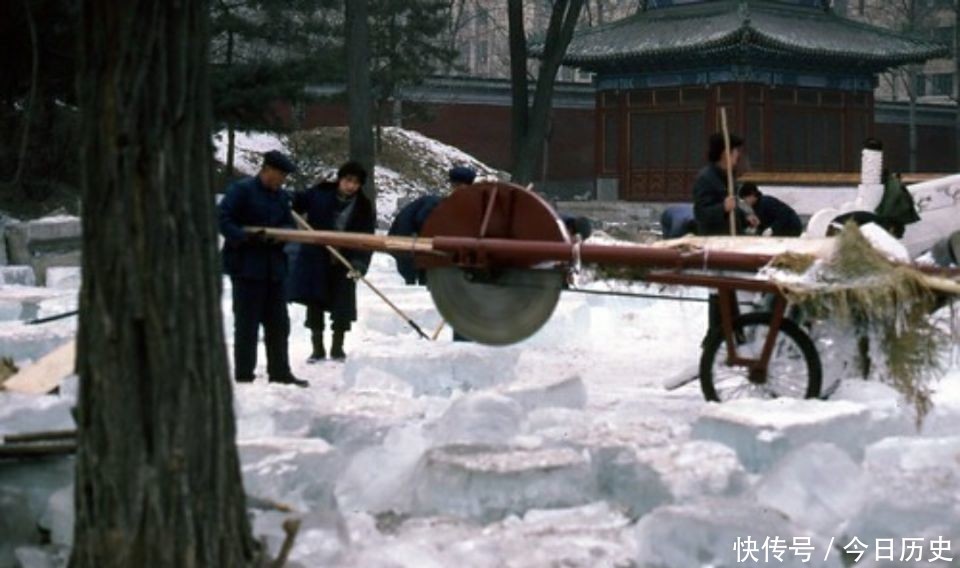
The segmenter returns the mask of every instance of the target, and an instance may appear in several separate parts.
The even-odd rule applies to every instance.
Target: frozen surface
[[[816,530],[821,534],[838,534],[844,522],[858,512],[866,501],[868,488],[867,481],[858,464],[853,461],[847,453],[831,444],[816,442],[796,449],[779,461],[756,485],[757,501],[771,509],[780,511],[790,518]]]
[[[257,382],[234,388],[241,464],[255,531],[275,555],[283,540],[282,522],[292,515],[303,519],[290,566],[540,568],[544,566],[697,568],[736,566],[735,544],[752,538],[762,555],[763,538],[812,539],[814,566],[841,566],[841,547],[855,537],[872,544],[877,538],[956,538],[960,533],[960,374],[957,347],[943,356],[952,366],[933,390],[933,408],[918,429],[910,406],[888,385],[854,378],[843,338],[817,340],[825,361],[825,381],[837,383],[829,401],[778,400],[707,404],[695,383],[666,392],[663,380],[697,364],[707,316],[704,303],[564,293],[554,317],[538,334],[515,346],[496,348],[451,340],[448,326],[435,342],[421,339],[369,290],[359,287],[359,320],[346,338],[347,362],[305,363],[311,349],[302,306],[291,304],[290,354],[295,374],[311,382],[308,390],[265,383],[265,354],[260,346]],[[62,458],[0,467],[0,565],[62,566],[69,535],[73,460]],[[75,335],[76,317],[31,327],[21,320],[74,310],[78,293],[68,277],[60,289],[12,285],[0,286],[0,347],[24,365]],[[70,378],[57,396],[29,397],[0,391],[0,434],[69,428],[78,384]],[[441,322],[425,289],[403,285],[389,256],[375,255],[368,277],[431,335]],[[587,289],[704,298],[703,291],[586,280]],[[228,291],[223,301],[228,350],[231,346],[232,316]],[[790,550],[777,565],[801,565]],[[862,566],[881,566],[865,556]]]
[[[809,532],[775,511],[744,501],[722,500],[709,500],[692,504],[664,506],[641,518],[636,527],[638,565],[651,568],[667,568],[704,566],[719,567],[731,567],[743,564],[756,566],[771,565],[796,567],[813,565],[822,567],[837,568],[843,566],[835,552],[824,560],[830,541]],[[813,553],[804,564],[803,558],[788,548],[795,544],[795,539],[811,539],[802,543],[813,547]],[[780,557],[764,555],[780,548],[771,547],[772,542],[783,546]],[[743,545],[738,552],[735,547],[739,540]],[[748,538],[754,542],[752,546],[748,544]]]
[[[792,450],[814,441],[829,442],[849,453],[855,460],[860,458],[866,445],[885,436],[901,434],[908,427],[904,422],[891,423],[884,419],[875,420],[868,407],[864,404],[841,400],[805,400],[781,398],[769,401],[754,399],[735,400],[722,404],[708,404],[693,426],[693,435],[698,438],[718,441],[733,448],[746,468],[752,472],[765,471],[776,461]]]

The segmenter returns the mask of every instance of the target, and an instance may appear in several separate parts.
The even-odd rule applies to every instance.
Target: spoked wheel
[[[754,370],[742,365],[728,365],[726,340],[721,329],[715,329],[707,339],[703,347],[700,363],[700,383],[705,399],[712,401],[723,401],[741,398],[815,398],[820,396],[822,377],[821,362],[811,338],[794,322],[784,318],[766,370]],[[739,316],[734,322],[735,335],[738,341],[737,354],[742,358],[759,360],[769,331],[772,314],[768,312],[755,312]]]

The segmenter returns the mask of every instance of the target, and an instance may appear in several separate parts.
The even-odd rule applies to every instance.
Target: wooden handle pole
[[[729,132],[727,119],[726,108],[721,106],[720,110],[721,120],[721,128],[724,141],[724,145],[726,160],[726,170],[728,197],[734,197],[733,170],[730,160],[731,149]],[[728,212],[730,231],[731,236],[736,236],[736,206]]]
[[[352,263],[333,247],[329,245],[324,245],[329,252],[353,274],[366,285],[391,308],[400,317],[417,332],[419,336],[425,339],[432,339],[416,323],[391,301],[376,287],[362,275],[354,269]],[[292,210],[291,213],[299,226],[305,230],[314,230],[305,219]]]

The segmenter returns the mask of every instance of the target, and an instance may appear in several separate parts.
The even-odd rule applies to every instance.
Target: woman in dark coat
[[[302,245],[291,274],[290,299],[307,306],[306,327],[311,330],[313,351],[307,363],[314,363],[326,357],[323,339],[324,313],[329,311],[333,336],[330,354],[331,358],[341,360],[346,357],[343,347],[345,334],[357,318],[355,280],[349,277],[347,268],[323,246]],[[294,196],[292,209],[304,216],[314,230],[373,233],[375,226],[373,207],[361,189],[366,180],[366,171],[359,163],[348,162],[339,169],[336,183],[324,182]],[[372,252],[342,249],[341,254],[349,260],[358,273],[366,274]]]

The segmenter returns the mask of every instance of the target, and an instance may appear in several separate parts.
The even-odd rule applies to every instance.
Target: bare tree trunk
[[[529,103],[529,96],[527,74],[527,46],[524,27],[523,6],[521,0],[508,0],[508,16],[509,38],[511,89],[512,102],[511,113],[511,168],[515,172],[521,160],[521,151],[528,127]]]
[[[953,94],[957,109],[955,117],[955,136],[954,141],[955,145],[956,167],[956,171],[960,173],[960,0],[954,0],[953,11],[954,35],[953,51],[954,65],[954,92]]]
[[[907,92],[909,97],[908,112],[908,130],[909,152],[909,172],[917,172],[917,121],[916,116],[917,94],[917,73],[915,65],[910,65],[907,70],[908,84]]]
[[[364,188],[366,194],[375,206],[376,200],[376,190],[374,182],[375,151],[373,125],[373,104],[370,71],[370,54],[368,8],[368,0],[351,0],[346,2],[345,21],[346,29],[347,87],[349,110],[349,142],[351,159],[360,162],[368,171],[368,181]]]
[[[29,143],[31,126],[37,99],[37,90],[39,74],[39,44],[37,36],[36,24],[28,0],[23,0],[22,4],[26,15],[31,42],[31,82],[27,106],[23,115],[23,129],[19,151],[16,170],[12,179],[9,183],[14,189],[20,186],[26,165]]]
[[[232,121],[227,123],[227,134],[228,140],[226,162],[226,175],[227,179],[231,179],[234,175],[235,169],[235,129]],[[234,34],[232,30],[227,32],[226,68],[231,68],[233,63],[234,41]]]
[[[221,291],[211,195],[210,110],[208,67],[208,3],[202,0],[86,0],[81,6],[78,90],[82,120],[81,150],[83,202],[83,283],[81,288],[77,370],[79,377],[75,543],[70,562],[72,567],[247,567],[259,562],[260,550],[249,527],[235,438],[235,421],[222,325]]]
[[[543,52],[532,108],[529,112],[525,131],[522,138],[519,155],[512,172],[514,181],[523,184],[530,182],[535,174],[536,164],[546,137],[550,109],[558,71],[574,32],[585,0],[559,0],[554,3],[544,43]],[[519,102],[515,93],[514,104]]]

